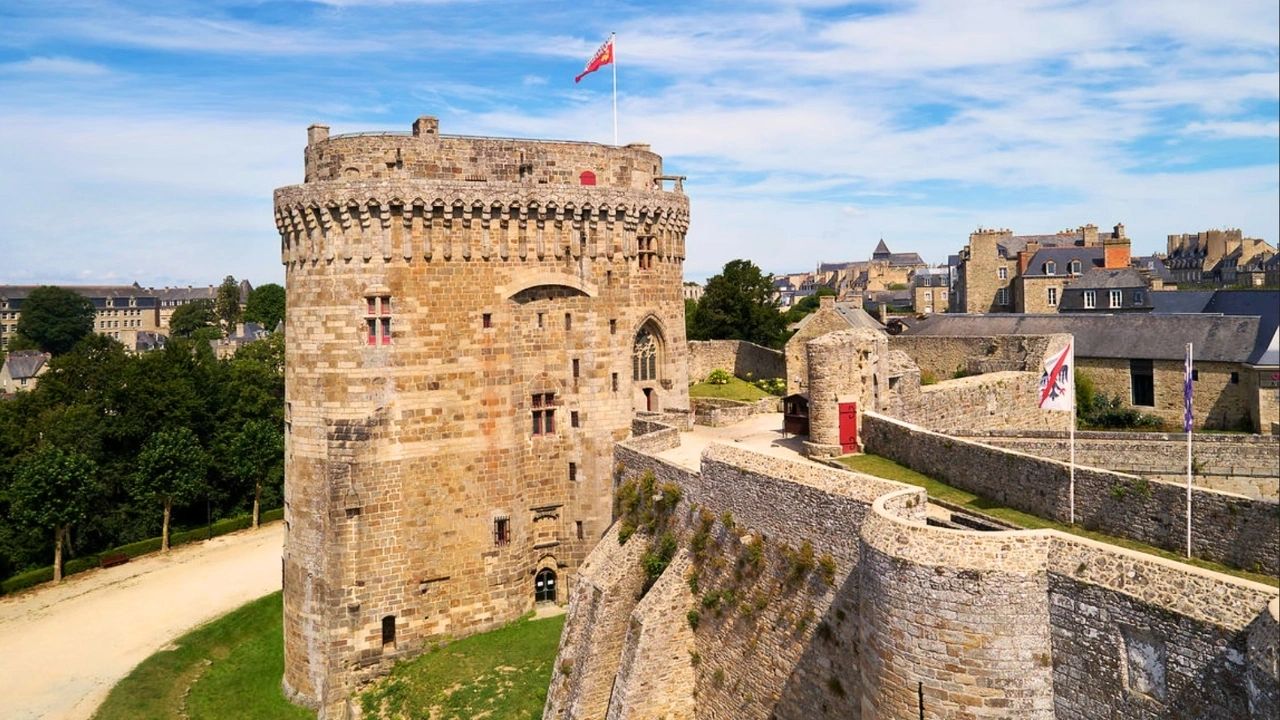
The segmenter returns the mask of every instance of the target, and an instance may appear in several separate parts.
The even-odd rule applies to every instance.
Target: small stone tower
[[[347,699],[358,684],[437,638],[462,636],[508,622],[542,602],[565,602],[569,577],[611,522],[612,444],[628,435],[635,410],[688,409],[687,375],[681,287],[688,205],[678,178],[663,177],[661,158],[644,145],[626,146],[440,135],[437,119],[423,116],[409,133],[330,135],[326,126],[309,127],[304,183],[275,191],[275,213],[287,283],[284,604],[286,693],[330,718],[346,716]]]

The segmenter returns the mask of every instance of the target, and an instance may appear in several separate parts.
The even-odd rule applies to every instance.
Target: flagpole
[[[1192,398],[1189,396],[1185,398],[1186,411],[1185,426],[1187,442],[1186,504],[1186,557],[1191,558],[1192,520],[1192,429],[1193,424],[1192,407]],[[1187,376],[1184,380],[1185,384],[1193,389],[1192,383],[1193,343],[1187,343],[1186,350],[1186,365],[1185,372]]]
[[[1074,501],[1075,497],[1075,467],[1076,463],[1075,450],[1075,436],[1077,416],[1076,403],[1076,396],[1074,382],[1076,371],[1074,360],[1074,337],[1072,337],[1070,363],[1069,367],[1072,380],[1071,395],[1071,412],[1069,444],[1070,450],[1070,472],[1069,490],[1070,524],[1075,525]]]
[[[619,142],[618,131],[617,91],[617,58],[616,33],[611,33],[611,45],[613,88],[613,119],[614,145],[618,146]]]

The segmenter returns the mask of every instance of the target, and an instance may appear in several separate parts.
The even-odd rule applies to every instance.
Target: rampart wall
[[[672,442],[669,432],[658,442],[639,437],[616,445],[620,478],[653,471],[683,492],[675,513],[681,550],[650,591],[638,603],[625,579],[644,576],[633,544],[647,545],[641,534],[618,546],[614,529],[586,560],[576,582],[544,718],[708,718],[741,720],[833,717],[867,720],[991,718],[1150,719],[1190,713],[1196,717],[1269,718],[1276,705],[1277,589],[1049,530],[998,532],[956,531],[925,524],[923,490],[864,475],[715,445],[705,450],[700,471],[685,470],[651,456]],[[601,592],[622,601],[605,615],[594,602]],[[606,710],[580,701],[612,693],[615,702]],[[605,643],[603,638],[624,625],[622,648]],[[797,569],[807,543],[818,562]],[[613,578],[612,591],[595,580],[606,567]],[[830,558],[831,577],[818,569]],[[754,561],[749,548],[764,548]]]
[[[959,374],[973,375],[1001,371],[1033,371],[1039,374],[1041,364],[1051,348],[1060,348],[1061,336],[1047,335],[1014,335],[979,337],[899,335],[889,337],[889,348],[906,352],[920,369],[921,373],[931,375],[937,382],[952,378]]]
[[[702,382],[714,369],[724,369],[737,377],[757,379],[785,377],[785,359],[782,352],[745,341],[735,340],[688,341],[689,377],[691,382]]]
[[[933,478],[1016,509],[1061,522],[1070,521],[1069,465],[1058,461],[945,435],[872,412],[864,414],[862,431],[867,452],[884,456]],[[1082,526],[1177,552],[1185,549],[1186,505],[1184,486],[1086,466],[1075,467],[1075,521]],[[1196,487],[1192,493],[1192,554],[1231,566],[1272,574],[1280,573],[1280,518],[1276,503]]]
[[[1192,438],[1193,482],[1196,486],[1273,501],[1277,501],[1277,487],[1280,483],[1280,442],[1275,437],[1238,434],[1195,433]],[[1157,433],[1078,431],[1075,435],[1075,450],[1077,463],[1174,483],[1185,483],[1186,463],[1186,435],[1178,433]],[[961,433],[962,438],[1062,461],[1070,459],[1070,442],[1066,432],[992,430],[985,432]]]
[[[906,396],[894,416],[936,430],[961,430],[968,432],[1003,429],[1032,430],[1068,430],[1072,418],[1071,413],[1044,411],[1038,405],[1039,373],[1011,371],[992,371],[984,374],[954,379],[919,387],[919,391]]]

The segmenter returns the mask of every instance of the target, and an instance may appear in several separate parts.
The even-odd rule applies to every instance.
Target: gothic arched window
[[[644,327],[636,335],[633,347],[633,378],[637,381],[649,381],[657,379],[657,368],[658,342],[650,328]]]

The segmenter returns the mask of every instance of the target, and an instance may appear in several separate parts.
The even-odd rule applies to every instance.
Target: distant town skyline
[[[329,123],[335,132],[403,129],[416,115],[436,114],[450,133],[613,141],[608,71],[572,82],[601,41],[616,30],[621,142],[649,142],[672,173],[685,175],[696,219],[688,234],[686,275],[700,281],[735,257],[750,258],[768,272],[798,272],[826,262],[867,258],[878,240],[940,264],[980,225],[1041,234],[1086,224],[1127,226],[1135,255],[1161,251],[1167,235],[1230,226],[1274,244],[1280,231],[1280,12],[1272,2],[1157,2],[843,3],[827,0],[620,4],[600,2],[524,4],[518,13],[501,4],[436,0],[355,0],[230,2],[52,0],[6,3],[0,12],[0,160],[2,283],[209,284],[230,273],[258,284],[283,281],[271,205],[271,188],[296,182],[308,123]]]

